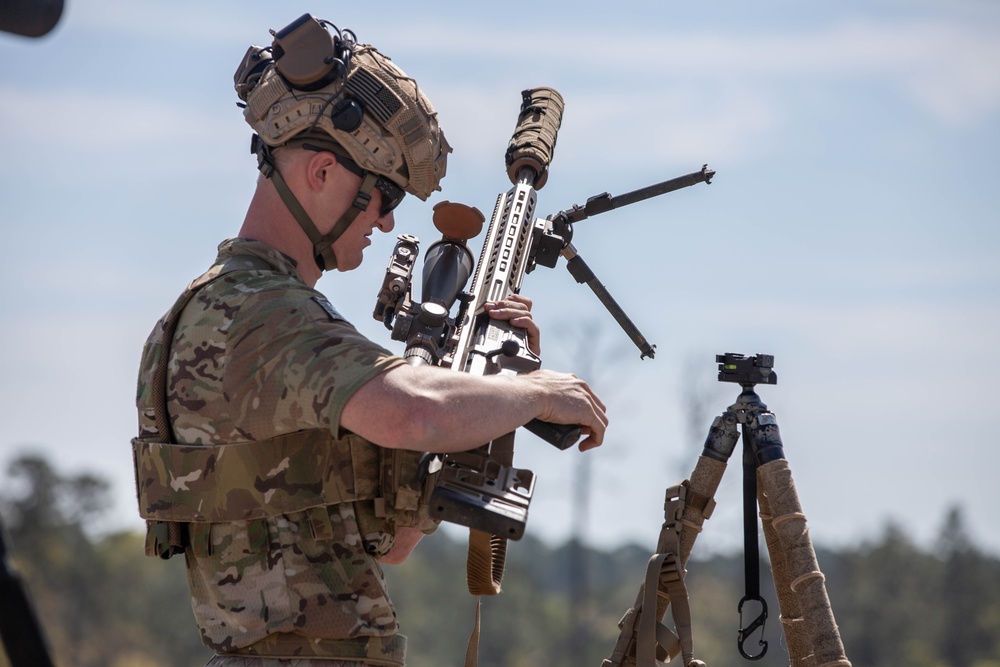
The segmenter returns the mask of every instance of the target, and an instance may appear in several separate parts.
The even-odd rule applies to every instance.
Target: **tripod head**
[[[751,387],[757,384],[777,384],[777,374],[773,371],[774,361],[774,355],[760,354],[749,357],[735,353],[727,353],[715,356],[719,365],[718,381],[738,383],[745,387]]]

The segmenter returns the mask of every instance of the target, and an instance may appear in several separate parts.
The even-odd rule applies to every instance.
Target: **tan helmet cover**
[[[281,76],[273,62],[249,80],[250,62],[265,49],[250,47],[234,78],[237,92],[246,102],[243,116],[268,147],[280,147],[299,134],[320,130],[328,134],[345,149],[354,161],[364,169],[388,177],[410,193],[425,201],[433,191],[440,190],[439,182],[445,176],[447,155],[452,150],[438,124],[436,111],[415,82],[385,56],[369,45],[356,45],[349,63],[346,83],[339,79],[318,90],[304,91],[295,89]],[[338,129],[333,122],[331,112],[345,96],[358,102],[364,112],[359,127],[349,132]]]

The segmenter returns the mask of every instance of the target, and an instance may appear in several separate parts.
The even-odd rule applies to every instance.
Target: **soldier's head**
[[[372,46],[357,43],[354,33],[307,14],[273,34],[271,47],[250,46],[234,76],[235,89],[243,103],[245,119],[255,132],[252,145],[262,173],[273,180],[278,193],[312,242],[316,261],[322,271],[337,266],[332,245],[374,196],[381,200],[382,213],[387,214],[408,192],[425,201],[445,176],[447,156],[451,150],[437,122],[436,111],[413,79]],[[339,164],[362,179],[352,205],[327,234],[321,234],[285,184],[278,168],[276,153],[296,149],[333,153]]]

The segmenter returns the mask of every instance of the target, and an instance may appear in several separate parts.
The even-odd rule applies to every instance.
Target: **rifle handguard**
[[[581,430],[579,426],[572,425],[556,424],[539,420],[540,419],[534,419],[523,426],[530,432],[561,450],[565,450],[573,446],[579,439],[581,434]]]

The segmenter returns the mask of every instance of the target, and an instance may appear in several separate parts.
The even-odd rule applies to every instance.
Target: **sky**
[[[1000,453],[993,360],[1000,314],[1000,6],[988,0],[877,0],[813,3],[784,1],[691,3],[627,0],[535,3],[530,11],[489,2],[353,3],[69,0],[57,29],[41,40],[0,33],[0,134],[5,156],[0,168],[0,467],[24,452],[43,452],[63,474],[97,473],[113,483],[108,528],[137,528],[129,441],[136,429],[134,389],[141,344],[186,283],[210,266],[218,243],[238,231],[257,176],[231,78],[245,51],[307,11],[352,31],[393,58],[433,101],[453,151],[442,190],[424,203],[410,196],[396,212],[396,231],[375,239],[360,270],[322,277],[318,287],[364,334],[400,353],[402,349],[370,315],[397,232],[432,242],[431,207],[446,198],[491,212],[497,194],[510,188],[502,159],[525,87],[554,86],[567,104],[548,181],[538,194],[538,214],[554,213],[604,191],[616,195],[710,166],[715,180],[580,222],[573,243],[658,352],[644,361],[594,296],[560,267],[536,270],[523,282],[541,328],[544,367],[579,373],[605,398],[611,423],[603,446],[594,452],[557,451],[523,431],[514,461],[538,475],[527,533],[556,544],[575,531],[600,548],[629,542],[656,547],[665,489],[690,474],[712,419],[736,399],[739,387],[716,382],[716,353],[774,354],[779,383],[757,391],[776,416],[813,541],[837,548],[877,538],[890,522],[923,546],[933,546],[949,508],[960,505],[973,542],[1000,554]],[[726,550],[741,545],[740,469],[734,459],[696,551]]]

